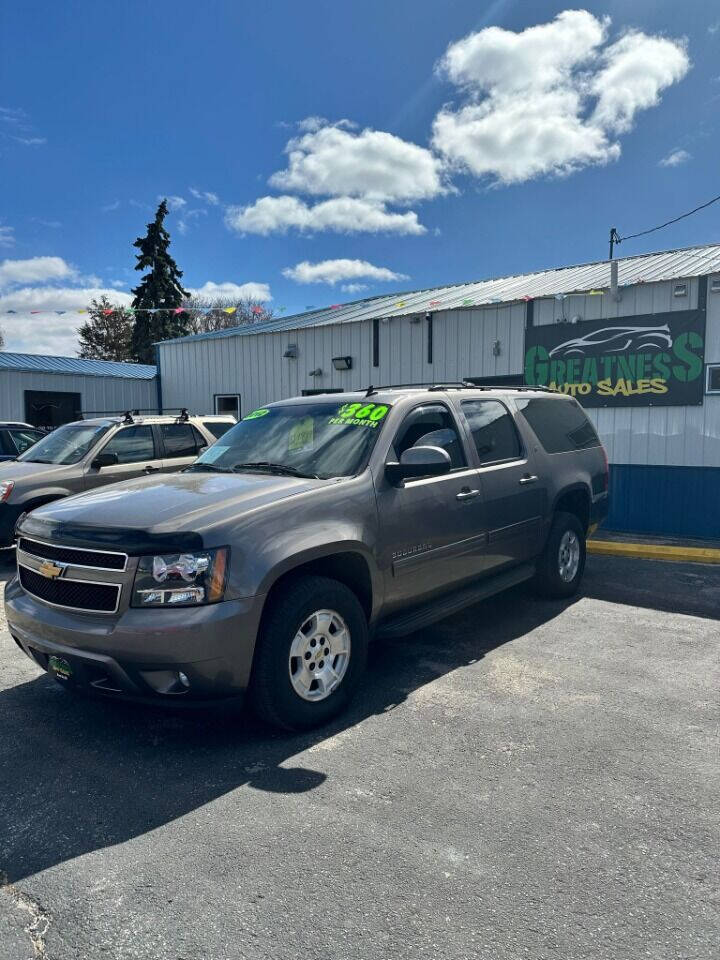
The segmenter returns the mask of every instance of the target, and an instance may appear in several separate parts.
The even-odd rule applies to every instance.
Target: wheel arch
[[[586,536],[589,529],[592,500],[590,488],[586,483],[578,482],[563,488],[557,495],[553,504],[553,514],[560,512],[567,512],[576,516],[580,522]]]

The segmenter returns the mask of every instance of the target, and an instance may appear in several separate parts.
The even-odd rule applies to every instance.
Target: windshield
[[[77,463],[81,459],[109,428],[108,425],[74,423],[62,426],[40,440],[17,458],[18,461],[64,465]]]
[[[363,469],[390,408],[383,404],[356,402],[341,404],[336,402],[304,403],[258,409],[252,412],[201,455],[190,470],[220,470],[236,472],[286,472],[290,475],[330,478],[355,475]]]

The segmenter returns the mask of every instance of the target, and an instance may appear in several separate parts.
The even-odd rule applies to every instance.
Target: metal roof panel
[[[0,351],[0,369],[46,373],[54,373],[147,380],[153,379],[156,375],[156,367],[151,365],[95,360],[88,360],[72,357],[25,354]]]

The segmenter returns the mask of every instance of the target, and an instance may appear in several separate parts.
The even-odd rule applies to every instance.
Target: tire
[[[346,708],[357,688],[366,667],[368,640],[368,625],[363,609],[355,594],[341,582],[321,576],[307,576],[294,582],[276,595],[262,625],[255,651],[248,698],[254,711],[265,723],[290,731],[309,729],[327,722]]]
[[[576,515],[565,512],[556,512],[544,550],[538,559],[533,585],[537,595],[549,598],[568,598],[576,593],[583,575],[586,557],[585,530]]]

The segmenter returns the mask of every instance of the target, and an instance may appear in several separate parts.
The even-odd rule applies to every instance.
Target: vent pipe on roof
[[[610,288],[612,299],[617,302],[619,302],[621,298],[618,286],[618,262],[615,260],[611,260],[610,265]]]

